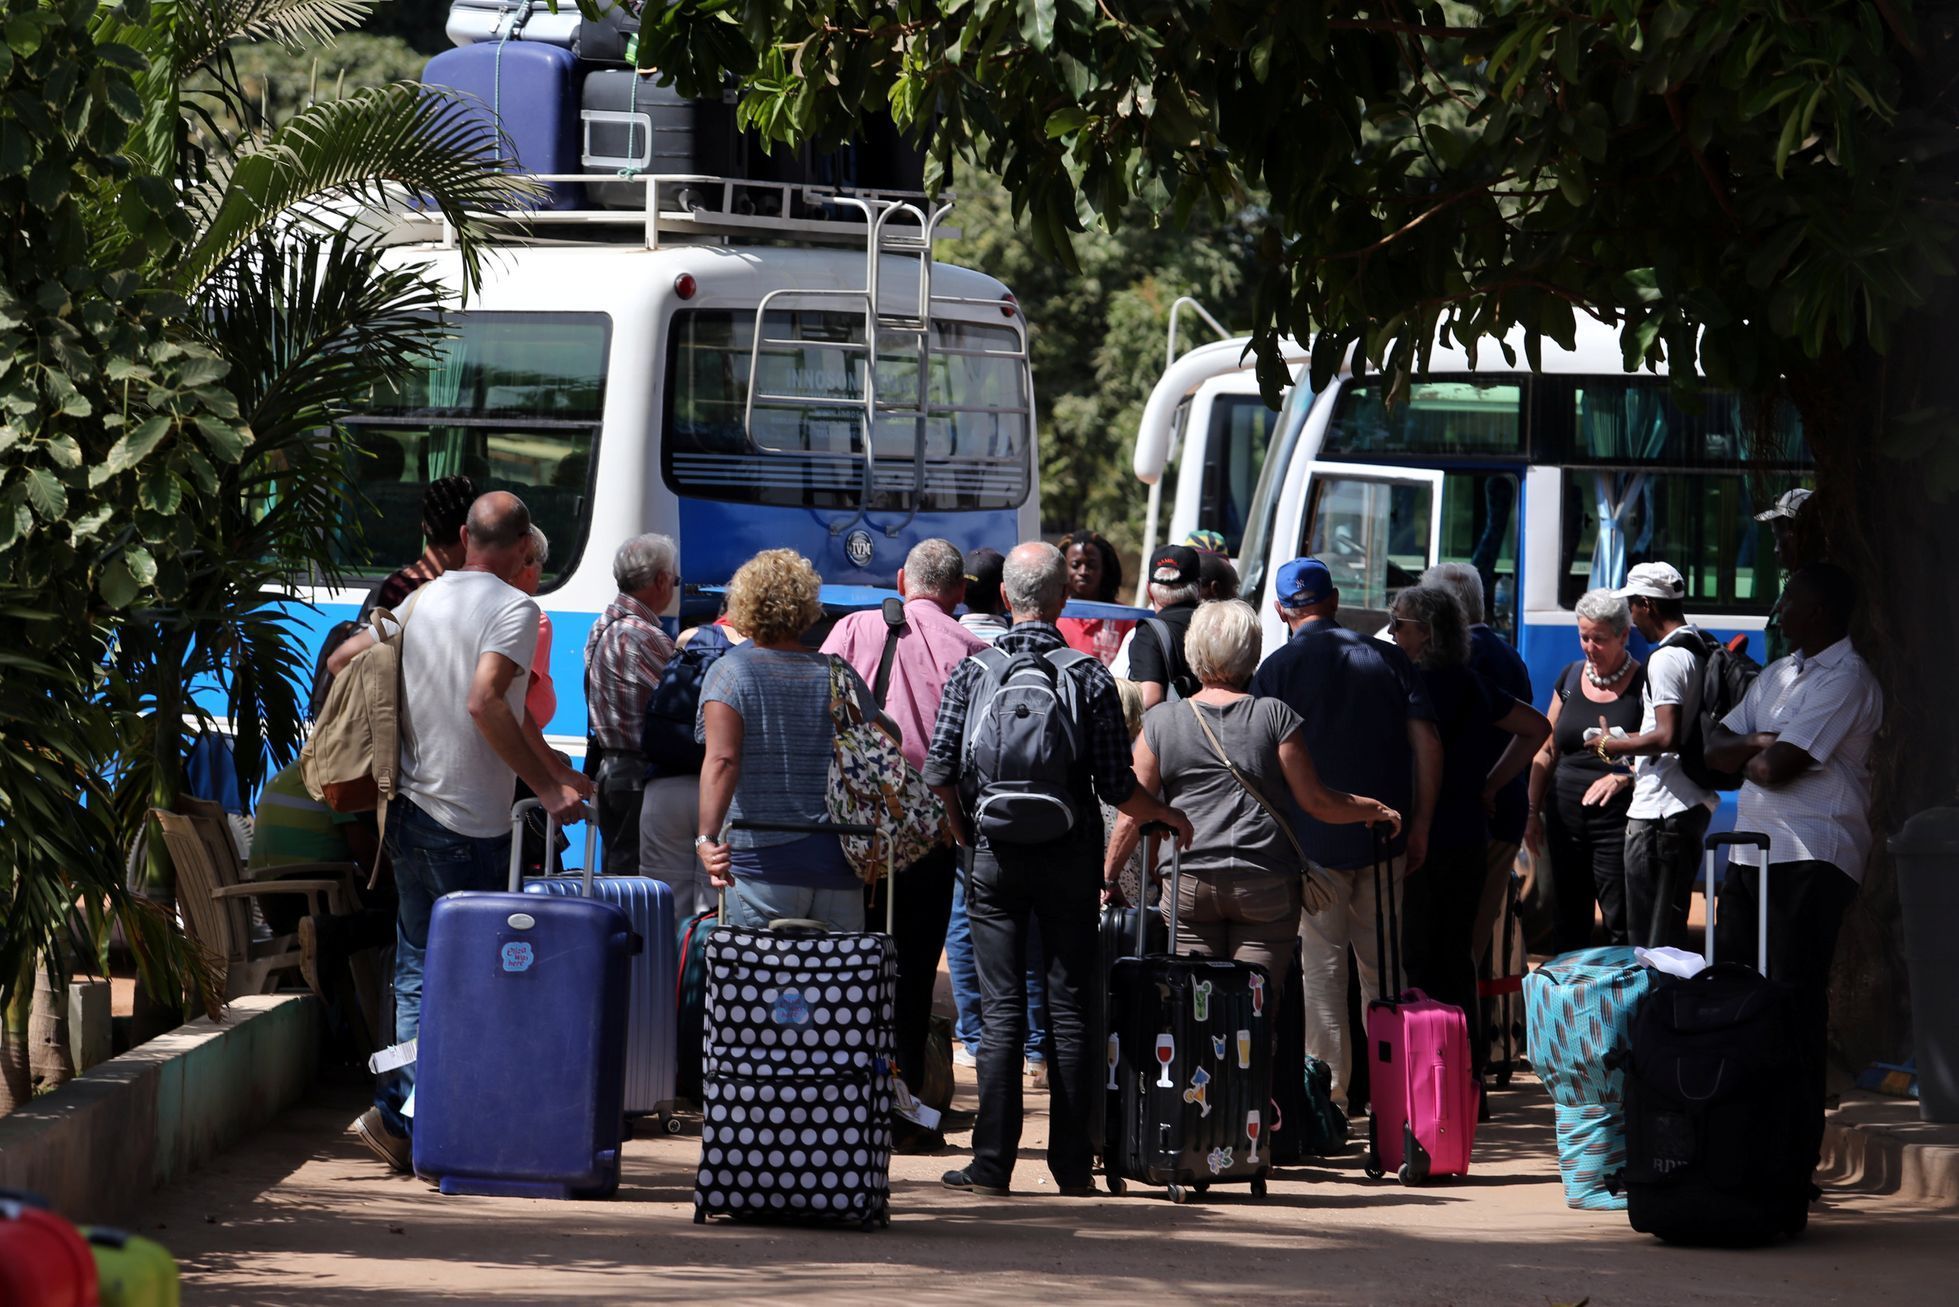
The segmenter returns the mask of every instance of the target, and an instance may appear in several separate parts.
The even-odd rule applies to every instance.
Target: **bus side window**
[[[1466,563],[1476,568],[1483,582],[1486,622],[1506,638],[1515,641],[1517,592],[1518,475],[1510,471],[1451,471],[1444,478],[1441,561]]]
[[[1565,472],[1565,513],[1560,601],[1569,607],[1588,588],[1621,585],[1631,565],[1662,560],[1676,566],[1687,582],[1689,604],[1724,612],[1765,613],[1773,606],[1779,587],[1771,530],[1752,516],[1759,509],[1745,475],[1739,473],[1658,471],[1629,474],[1609,470],[1572,469]],[[1599,525],[1602,517],[1610,519],[1603,553]]]

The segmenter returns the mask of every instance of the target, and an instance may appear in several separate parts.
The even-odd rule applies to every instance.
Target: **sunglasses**
[[[1427,623],[1421,619],[1397,615],[1391,615],[1389,621],[1391,630],[1400,630],[1403,626],[1420,627],[1427,627]]]

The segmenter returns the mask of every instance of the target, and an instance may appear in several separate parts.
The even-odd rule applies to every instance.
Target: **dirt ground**
[[[413,1178],[386,1175],[344,1128],[363,1104],[356,1090],[324,1090],[206,1168],[157,1196],[135,1228],[171,1246],[183,1263],[186,1303],[279,1307],[434,1307],[438,1304],[862,1301],[1288,1302],[1466,1304],[1926,1303],[1952,1300],[1959,1221],[1884,1198],[1834,1191],[1815,1211],[1808,1237],[1790,1246],[1745,1252],[1672,1249],[1629,1230],[1622,1214],[1571,1212],[1560,1201],[1548,1101],[1533,1083],[1494,1096],[1495,1121],[1480,1130],[1472,1177],[1414,1191],[1364,1177],[1358,1156],[1281,1172],[1264,1202],[1222,1187],[1187,1207],[1132,1188],[1127,1198],[1061,1199],[1043,1169],[1045,1096],[1036,1092],[1014,1198],[987,1201],[943,1190],[938,1175],[963,1162],[967,1132],[955,1128],[947,1154],[894,1160],[894,1226],[882,1232],[691,1223],[691,1183],[699,1145],[693,1134],[631,1141],[619,1198],[582,1204],[440,1196]],[[962,1070],[957,1109],[974,1107],[971,1072]]]

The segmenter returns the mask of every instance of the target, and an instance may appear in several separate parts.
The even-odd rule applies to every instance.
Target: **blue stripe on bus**
[[[762,548],[791,548],[809,559],[826,582],[838,585],[891,586],[911,546],[932,537],[945,538],[965,553],[986,546],[1006,552],[1019,542],[1017,509],[923,512],[903,527],[905,513],[878,511],[852,524],[853,512],[779,507],[682,498],[678,510],[682,573],[691,586],[723,585],[742,564]],[[870,540],[871,558],[860,565],[846,555],[847,542],[860,531]],[[900,528],[897,537],[887,536],[886,527]]]

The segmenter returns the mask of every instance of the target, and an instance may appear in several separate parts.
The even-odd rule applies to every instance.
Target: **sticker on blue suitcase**
[[[529,971],[536,959],[532,944],[527,940],[510,940],[502,943],[500,948],[501,968],[505,973],[520,973]]]

